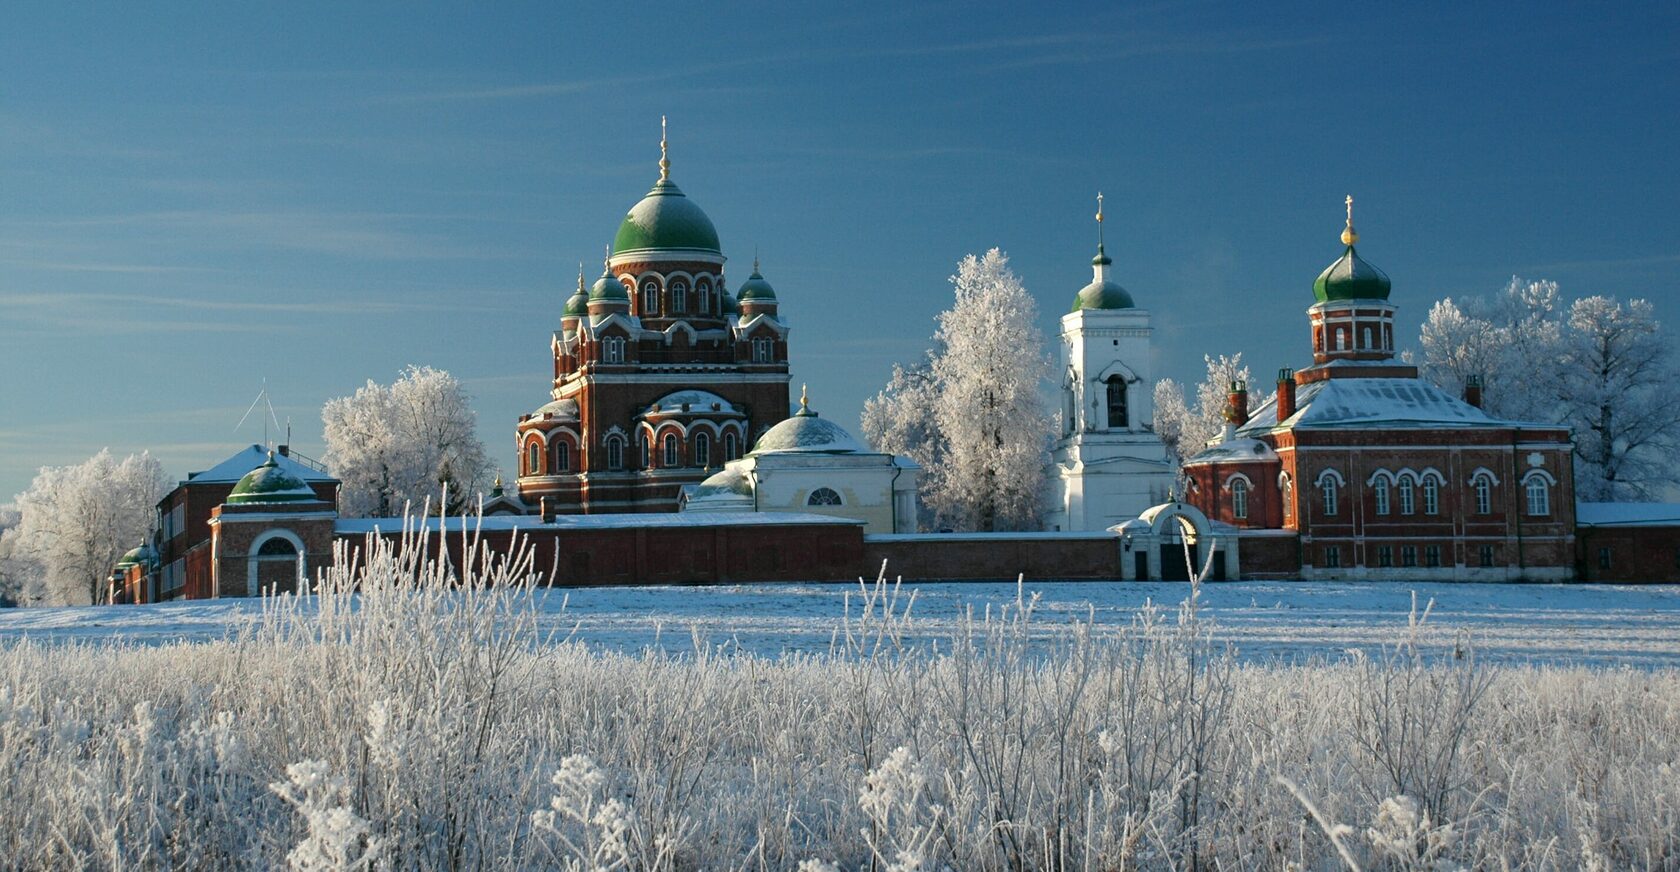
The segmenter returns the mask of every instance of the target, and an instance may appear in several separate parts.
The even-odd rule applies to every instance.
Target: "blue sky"
[[[460,4],[79,5],[9,3],[0,37],[0,500],[26,486],[39,465],[76,462],[100,448],[154,451],[175,476],[210,465],[263,433],[239,418],[265,380],[301,451],[320,454],[320,403],[418,362],[452,370],[472,390],[487,446],[508,467],[515,417],[546,400],[550,336],[581,259],[593,275],[619,219],[656,178],[659,115],[670,115],[673,177],[715,220],[738,285],[757,249],[791,323],[794,384],[809,382],[815,407],[849,427],[897,361],[917,358],[951,295],[946,279],[961,255],[1000,245],[1039,302],[1046,332],[1089,276],[1094,192],[1108,195],[1108,244],[1118,280],[1155,316],[1158,375],[1197,379],[1203,353],[1242,352],[1261,377],[1306,360],[1311,279],[1338,254],[1343,194],[1354,193],[1362,254],[1390,272],[1406,340],[1436,298],[1496,290],[1511,274],[1558,280],[1566,293],[1651,297],[1668,324],[1680,324],[1680,111],[1680,5],[1590,4],[847,4]]]

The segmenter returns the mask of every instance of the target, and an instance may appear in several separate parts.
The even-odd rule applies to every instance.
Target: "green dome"
[[[754,270],[747,280],[739,287],[737,297],[738,302],[757,301],[775,302],[776,298],[772,285],[760,274],[755,263]]]
[[[144,563],[155,563],[155,556],[150,547],[143,542],[141,545],[125,553],[116,564],[116,569],[123,569]]]
[[[1083,309],[1096,309],[1113,310],[1134,308],[1135,304],[1129,293],[1119,285],[1111,281],[1091,282],[1078,293],[1070,311],[1079,311]]]
[[[660,180],[645,197],[631,208],[618,229],[612,248],[614,256],[630,252],[649,250],[692,250],[721,255],[721,248],[715,228],[708,216],[669,180]]]
[[[604,270],[603,274],[594,284],[588,297],[588,301],[622,301],[628,304],[629,300],[628,293],[622,283],[611,275],[609,270]]]
[[[563,317],[580,317],[587,314],[588,294],[584,287],[582,273],[580,268],[578,286],[574,294],[567,299],[563,311]]]
[[[268,503],[288,503],[317,501],[318,497],[303,480],[280,468],[271,450],[266,462],[244,475],[233,488],[226,502],[232,505],[242,505]]]
[[[1347,300],[1387,300],[1391,290],[1391,282],[1384,272],[1358,256],[1353,245],[1349,244],[1341,257],[1327,267],[1314,282],[1313,288],[1316,299],[1320,302]]]

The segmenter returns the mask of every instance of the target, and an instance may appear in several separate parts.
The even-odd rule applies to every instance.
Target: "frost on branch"
[[[287,781],[270,784],[271,790],[295,808],[304,819],[308,835],[286,856],[289,867],[300,872],[345,872],[372,868],[381,854],[381,841],[374,837],[369,822],[355,814],[348,805],[350,790],[347,780],[332,773],[323,761],[307,760],[286,767]]]

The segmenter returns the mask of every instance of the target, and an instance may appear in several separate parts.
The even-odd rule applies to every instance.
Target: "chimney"
[[[1235,426],[1239,426],[1248,420],[1248,408],[1246,383],[1240,380],[1235,380],[1230,383],[1228,398],[1228,405],[1225,411],[1225,418],[1227,422]]]
[[[1463,399],[1466,403],[1477,408],[1482,408],[1482,381],[1479,375],[1473,374],[1466,377]]]
[[[1280,422],[1286,420],[1296,412],[1296,385],[1292,369],[1283,368],[1278,371],[1276,403],[1277,418]]]
[[[547,495],[540,498],[539,508],[541,520],[543,524],[552,523],[554,519],[554,513],[552,510]]]
[[[289,457],[289,445],[285,444],[281,444],[277,446],[277,453],[282,457]]]

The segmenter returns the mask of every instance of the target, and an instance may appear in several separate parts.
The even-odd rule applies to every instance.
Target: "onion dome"
[[[629,303],[628,293],[623,284],[611,274],[610,268],[604,268],[603,274],[594,283],[587,298],[587,302],[601,302],[599,301]]]
[[[531,415],[532,419],[542,419],[544,415],[548,415],[555,419],[572,420],[578,420],[580,411],[579,403],[576,399],[566,398],[551,401],[536,409]]]
[[[1079,311],[1083,309],[1093,309],[1114,310],[1135,308],[1135,304],[1130,294],[1122,287],[1108,278],[1108,268],[1112,261],[1103,251],[1103,246],[1099,244],[1098,254],[1092,260],[1094,275],[1093,281],[1078,292],[1070,311]]]
[[[156,563],[156,555],[148,544],[142,541],[140,545],[124,554],[116,563],[115,568],[120,570],[137,565]]]
[[[669,161],[662,119],[660,174],[659,180],[645,197],[631,208],[619,227],[612,246],[613,255],[652,250],[689,250],[721,256],[721,249],[716,230],[708,216],[669,179]]]
[[[742,303],[751,301],[766,302],[776,302],[776,296],[772,286],[760,273],[757,259],[755,258],[753,271],[747,280],[740,285],[737,295],[738,301]]]
[[[318,497],[304,481],[281,468],[276,461],[274,454],[271,450],[265,462],[242,477],[232,490],[226,502],[233,505],[309,502],[317,501]]]
[[[563,317],[577,318],[587,315],[587,306],[589,295],[585,288],[582,265],[580,265],[576,292],[566,301],[563,311]]]
[[[1346,247],[1343,255],[1325,269],[1313,284],[1314,295],[1319,302],[1346,300],[1387,300],[1391,290],[1391,282],[1384,272],[1358,256],[1355,246],[1359,238],[1352,224],[1352,196],[1346,198],[1347,210],[1347,224],[1340,238]]]
[[[868,449],[843,428],[821,418],[809,408],[806,392],[802,389],[799,412],[772,427],[761,436],[753,449],[752,454],[775,452],[822,453],[867,453]]]
[[[1130,294],[1118,284],[1109,279],[1108,273],[1112,260],[1105,254],[1102,233],[1104,217],[1103,208],[1103,196],[1099,191],[1097,195],[1098,209],[1095,218],[1098,226],[1099,242],[1097,253],[1092,259],[1093,281],[1078,292],[1070,311],[1075,312],[1085,309],[1114,310],[1135,308],[1135,304]]]

